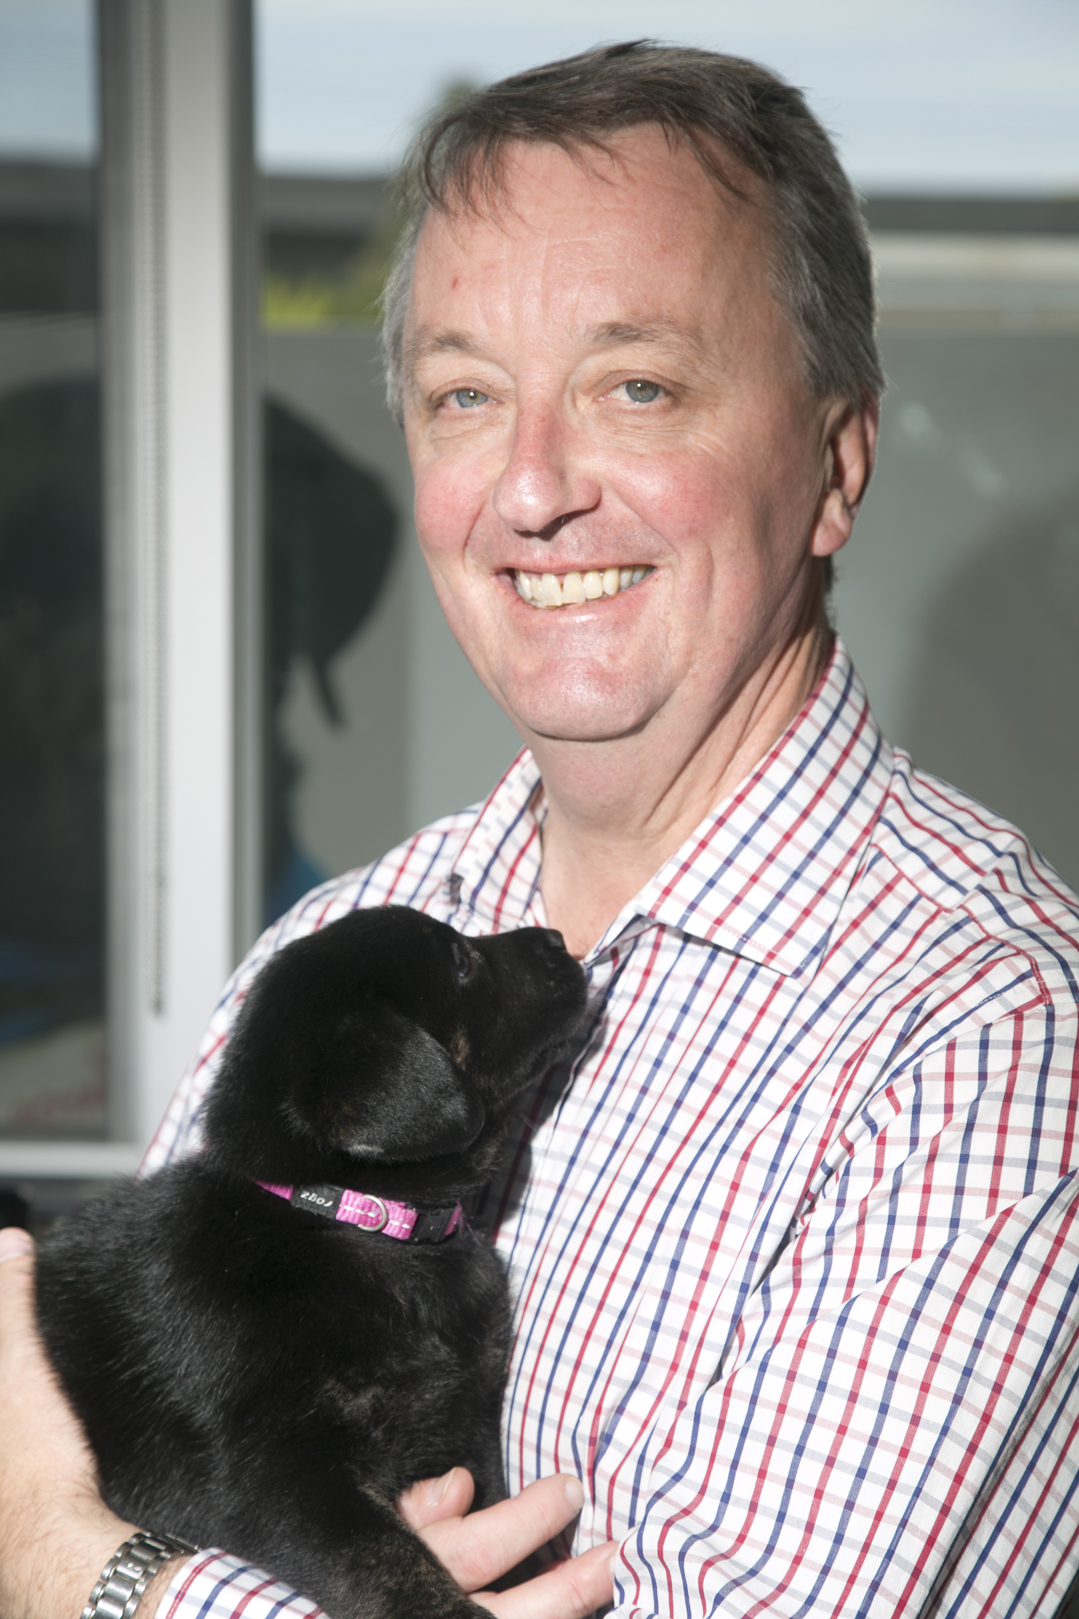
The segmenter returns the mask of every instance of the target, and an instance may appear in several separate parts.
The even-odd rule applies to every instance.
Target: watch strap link
[[[164,1563],[174,1556],[189,1556],[200,1549],[179,1537],[140,1531],[121,1545],[105,1566],[83,1611],[82,1619],[132,1619],[148,1583]]]

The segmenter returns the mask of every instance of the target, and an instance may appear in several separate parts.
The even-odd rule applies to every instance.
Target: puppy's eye
[[[457,976],[459,983],[464,984],[471,982],[476,976],[482,960],[478,953],[462,941],[454,945],[454,952],[457,968]]]

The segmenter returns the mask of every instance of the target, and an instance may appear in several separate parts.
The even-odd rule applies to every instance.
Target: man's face
[[[605,741],[659,724],[695,747],[752,672],[787,644],[805,615],[816,520],[830,471],[828,443],[836,411],[812,398],[801,381],[798,343],[769,289],[767,228],[759,204],[721,196],[690,151],[648,125],[617,140],[614,162],[591,152],[579,163],[554,146],[513,147],[498,209],[429,215],[420,237],[406,340],[406,432],[415,475],[417,532],[445,615],[479,675],[529,738]]]

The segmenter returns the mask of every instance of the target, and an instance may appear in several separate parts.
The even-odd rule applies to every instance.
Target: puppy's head
[[[577,1030],[585,1012],[585,977],[555,932],[534,928],[483,939],[467,939],[447,926],[402,906],[357,911],[284,948],[265,965],[249,991],[209,1101],[206,1124],[207,1150],[216,1161],[254,1177],[295,1184],[323,1180],[406,1196],[418,1183],[426,1196],[481,1184],[493,1166],[508,1101],[547,1066]]]

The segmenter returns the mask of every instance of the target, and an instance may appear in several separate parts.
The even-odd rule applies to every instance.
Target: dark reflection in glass
[[[303,848],[295,827],[294,799],[303,766],[283,735],[282,714],[289,678],[298,660],[307,660],[325,719],[339,728],[347,722],[332,681],[331,661],[360,630],[383,590],[394,549],[397,519],[380,480],[341,453],[327,438],[278,401],[266,406],[267,658],[269,702],[267,755],[268,807],[266,875],[266,921],[273,920],[327,874]]]
[[[0,312],[27,314],[94,314],[98,306],[98,250],[94,192],[95,176],[92,166],[33,161],[0,161]]]
[[[0,399],[0,1104],[5,1104],[0,1124],[8,1134],[38,1134],[59,1128],[100,1134],[104,1126],[104,1075],[101,1061],[86,1063],[86,1043],[99,1050],[104,998],[105,862],[105,781],[99,395],[96,378],[68,378],[15,390]],[[81,1032],[72,1048],[52,1046],[52,1058],[19,1072],[18,1057],[41,1058],[43,1042],[76,1024]]]
[[[14,390],[0,398],[0,1129],[5,1135],[104,1134],[105,766],[99,387],[93,376],[61,379]],[[303,768],[285,739],[280,721],[290,671],[306,660],[324,716],[334,726],[346,723],[333,680],[332,661],[360,629],[382,592],[394,549],[396,516],[380,483],[284,406],[270,402],[266,411],[268,575],[267,655],[270,675],[267,917],[272,919],[325,874],[303,848],[295,830],[293,799]]]

